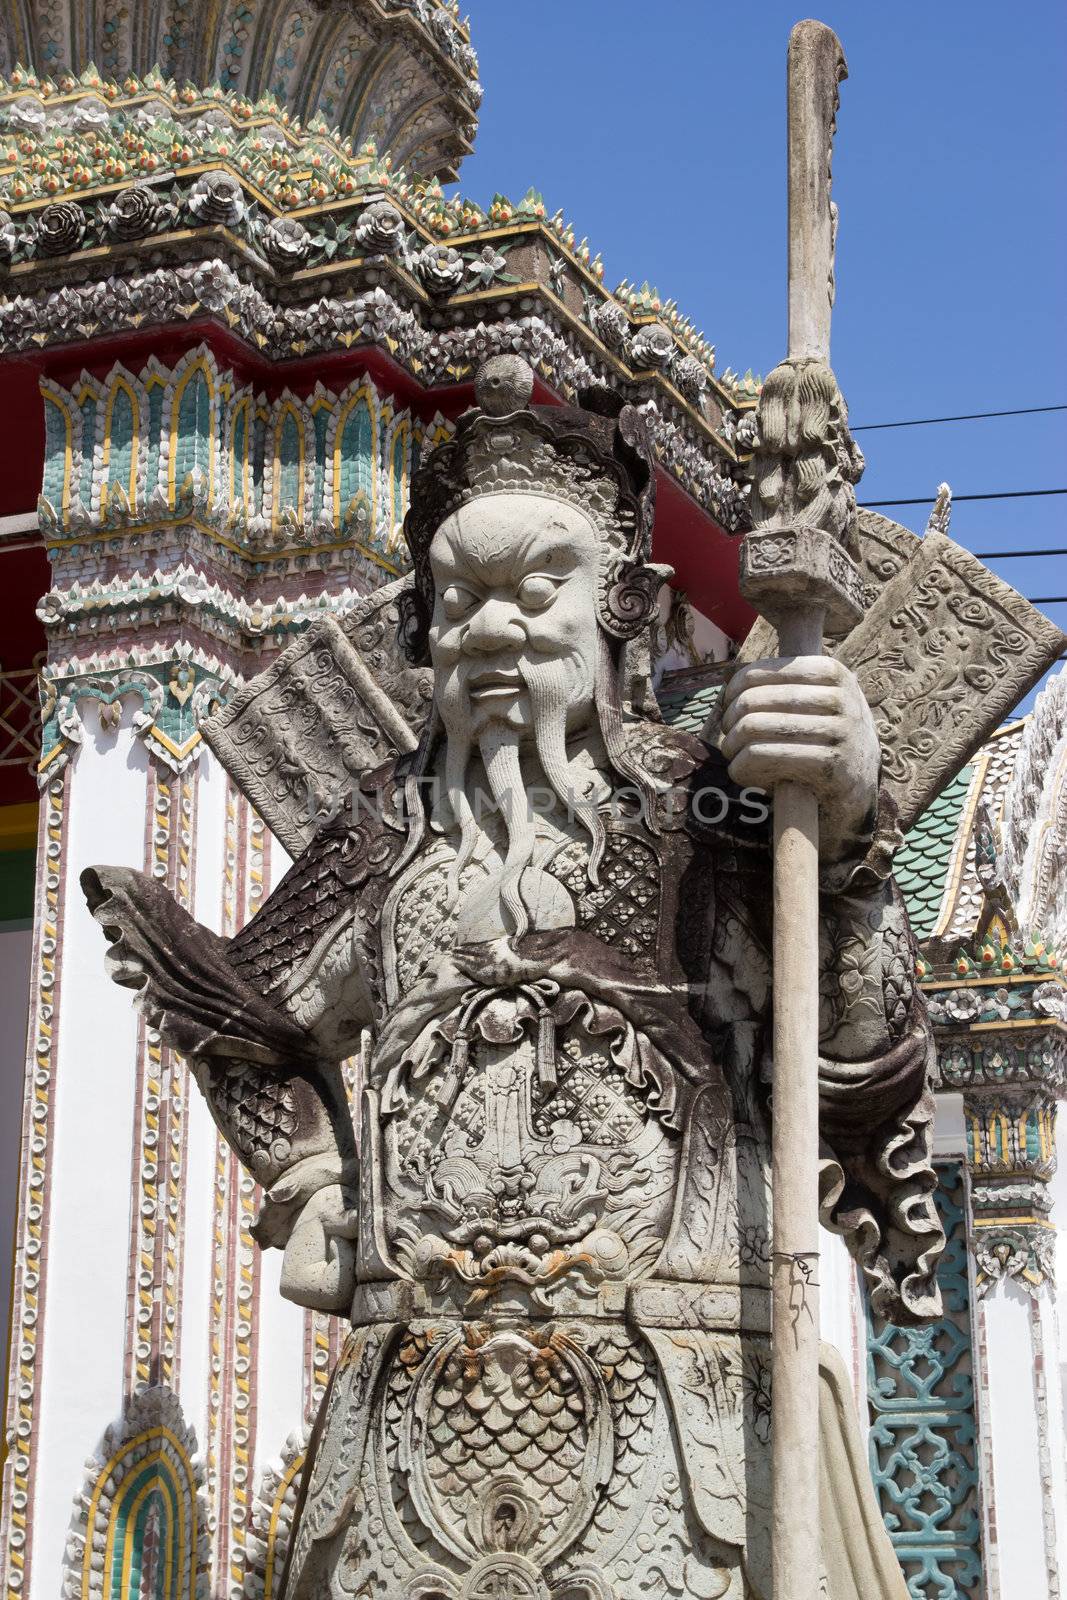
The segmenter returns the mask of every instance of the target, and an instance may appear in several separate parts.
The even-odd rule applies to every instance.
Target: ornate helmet
[[[434,605],[434,585],[429,559],[431,539],[444,520],[461,506],[486,495],[523,493],[567,501],[590,517],[599,537],[600,553],[597,605],[600,626],[618,640],[633,639],[649,621],[665,570],[649,564],[655,495],[655,476],[651,444],[641,412],[606,387],[580,390],[578,407],[530,405],[534,372],[518,354],[493,357],[479,368],[475,382],[477,405],[460,416],[455,435],[430,453],[416,475],[404,530],[414,566],[414,586],[400,598],[401,639],[410,662],[423,665],[428,659],[428,636]]]

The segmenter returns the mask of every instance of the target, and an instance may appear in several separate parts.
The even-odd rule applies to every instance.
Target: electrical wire
[[[993,418],[1054,412],[1067,410],[1067,404],[1021,408],[990,412],[906,420],[886,423],[850,426],[851,432],[880,430]]]
[[[1067,488],[1027,490],[963,494],[952,494],[952,504],[967,501],[980,501],[1016,498],[1051,496],[1067,494]],[[884,500],[875,502],[858,502],[862,508],[870,508],[933,504],[936,499],[936,494],[931,496]]]
[[[1024,550],[1005,550],[986,552],[974,551],[970,552],[981,560],[1039,557],[1067,556],[1067,547]]]

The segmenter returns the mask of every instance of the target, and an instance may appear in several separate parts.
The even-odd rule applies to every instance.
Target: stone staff
[[[788,54],[789,341],[787,358],[768,378],[762,391],[753,490],[753,527],[741,549],[741,591],[777,629],[780,657],[821,655],[824,631],[850,627],[862,613],[862,582],[844,547],[855,518],[854,485],[863,462],[848,433],[844,403],[828,364],[836,215],[830,196],[830,166],[839,83],[848,73],[838,37],[822,23],[802,20],[792,30]],[[818,919],[819,897],[819,810],[815,793],[792,780],[774,787],[773,1252],[772,1290],[773,1558],[775,1600],[816,1600],[820,1581],[819,1518]]]

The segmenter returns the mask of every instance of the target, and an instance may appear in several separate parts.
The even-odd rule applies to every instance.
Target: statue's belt
[[[402,1323],[426,1317],[457,1321],[531,1320],[546,1321],[569,1319],[622,1321],[647,1328],[720,1330],[729,1332],[768,1333],[770,1329],[770,1286],[708,1283],[651,1279],[633,1283],[606,1281],[600,1285],[596,1297],[566,1291],[540,1305],[523,1295],[521,1305],[505,1283],[498,1294],[474,1302],[467,1296],[437,1291],[409,1279],[357,1283],[350,1318],[353,1327],[385,1323]]]

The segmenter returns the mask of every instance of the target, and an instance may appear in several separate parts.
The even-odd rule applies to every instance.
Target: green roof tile
[[[662,715],[667,725],[699,735],[722,689],[721,683],[715,682],[706,683],[674,689],[662,687],[657,696]]]
[[[962,813],[973,775],[973,765],[966,765],[934,800],[910,831],[896,857],[894,872],[904,896],[915,934],[920,939],[928,937],[935,927]]]

